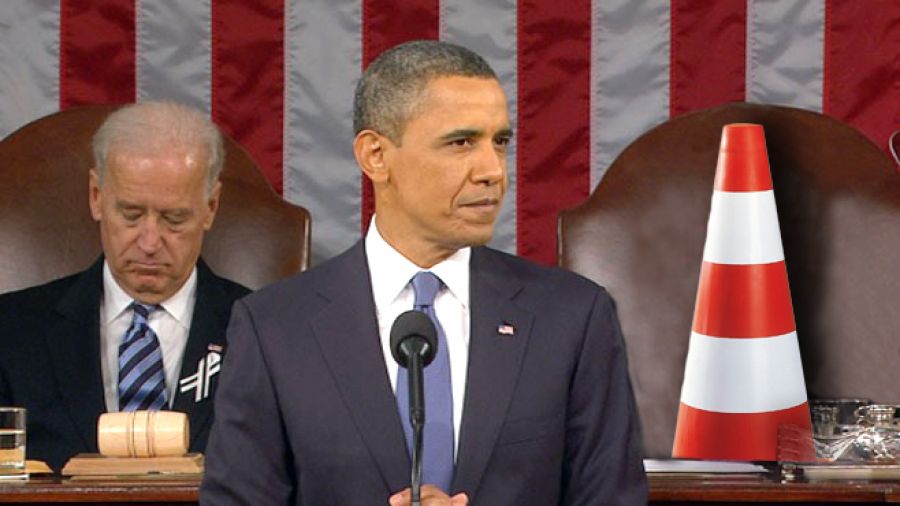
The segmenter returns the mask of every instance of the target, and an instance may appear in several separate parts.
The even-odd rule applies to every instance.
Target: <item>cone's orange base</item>
[[[788,424],[796,425],[811,436],[812,432],[809,410],[807,403],[783,410],[757,413],[723,413],[701,410],[681,403],[678,416],[678,422],[672,456],[676,458],[689,458],[714,460],[767,461],[777,461],[777,445],[779,425]]]

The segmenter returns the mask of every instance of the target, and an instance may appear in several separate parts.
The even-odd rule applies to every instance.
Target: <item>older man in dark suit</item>
[[[437,358],[425,370],[426,404],[423,504],[536,505],[638,505],[646,502],[646,484],[640,457],[638,424],[627,369],[624,346],[610,296],[600,286],[566,271],[543,267],[486,247],[506,189],[506,150],[512,136],[505,96],[494,73],[482,58],[457,45],[421,40],[391,49],[370,65],[357,88],[355,108],[355,158],[375,189],[376,213],[365,239],[337,258],[238,302],[228,331],[232,350],[226,359],[201,493],[202,504],[402,505],[410,503],[410,439],[405,372],[390,357],[389,334],[396,315],[414,307],[428,314],[438,330]]]
[[[212,398],[226,345],[225,332],[233,301],[249,292],[246,288],[216,276],[199,258],[204,233],[211,227],[218,207],[224,151],[218,130],[201,111],[170,102],[148,102],[122,108],[109,116],[94,137],[95,166],[89,174],[89,202],[92,215],[99,224],[104,255],[86,271],[40,286],[0,296],[0,405],[24,406],[27,410],[27,457],[44,460],[57,470],[75,453],[97,452],[96,420],[104,412],[149,409],[171,409],[188,413],[191,428],[190,449],[203,452],[212,422]]]

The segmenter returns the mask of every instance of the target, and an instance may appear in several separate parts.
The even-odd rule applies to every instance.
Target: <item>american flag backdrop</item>
[[[734,100],[785,105],[820,111],[851,124],[884,150],[891,132],[900,128],[900,0],[140,0],[0,0],[0,137],[41,116],[76,105],[170,98],[206,109],[224,130],[247,148],[283,198],[308,208],[313,216],[313,264],[332,256],[358,240],[371,212],[372,196],[356,168],[351,149],[351,90],[365,65],[386,48],[412,38],[438,38],[468,46],[485,56],[499,74],[509,99],[516,135],[509,156],[510,186],[492,245],[547,264],[556,262],[556,213],[585,199],[618,153],[641,133],[676,115]]]

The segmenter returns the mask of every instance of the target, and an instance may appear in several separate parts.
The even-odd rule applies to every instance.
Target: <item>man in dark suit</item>
[[[505,96],[495,75],[483,59],[458,45],[422,40],[390,49],[369,66],[356,89],[354,155],[375,189],[376,213],[365,239],[337,258],[237,302],[228,331],[231,348],[219,392],[201,496],[202,504],[402,505],[410,503],[410,459],[403,372],[390,357],[388,337],[395,316],[415,306],[428,314],[438,329],[438,355],[425,371],[426,411],[423,504],[534,505],[574,504],[633,505],[646,503],[646,484],[640,457],[638,423],[628,376],[624,346],[611,299],[604,289],[572,273],[536,265],[483,246],[490,238],[506,186],[506,149],[512,135]]]
[[[74,453],[97,453],[97,419],[103,412],[139,409],[170,409],[189,413],[191,451],[204,451],[212,421],[212,397],[226,344],[225,331],[233,301],[249,292],[246,288],[216,276],[199,257],[203,236],[213,223],[221,190],[220,175],[224,154],[220,133],[202,112],[172,102],[148,102],[122,108],[109,116],[94,137],[95,167],[90,171],[89,200],[92,215],[100,226],[103,256],[84,272],[0,297],[0,404],[27,407],[27,457],[44,460],[57,471]]]

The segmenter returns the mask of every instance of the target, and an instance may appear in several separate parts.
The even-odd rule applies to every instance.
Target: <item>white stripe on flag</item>
[[[334,0],[325,5],[318,2],[302,0],[286,3],[285,68],[284,171],[283,194],[286,200],[304,206],[312,215],[313,265],[334,256],[355,243],[360,237],[361,173],[357,167],[352,149],[352,110],[353,90],[361,72],[361,4],[359,0]]]
[[[732,192],[714,191],[712,201],[703,258],[705,261],[721,264],[766,264],[784,260],[774,194],[772,190],[756,192]]]
[[[136,95],[138,101],[153,99],[168,99],[188,104],[210,113],[211,109],[211,0],[170,0],[165,2],[137,1],[136,8]]]
[[[668,119],[669,107],[670,6],[667,0],[654,0],[638,2],[626,0],[594,0],[592,5],[591,128],[591,190],[599,183],[609,166],[625,147],[651,127]]]
[[[517,126],[517,2],[513,0],[485,0],[478,2],[465,2],[458,0],[442,0],[440,4],[440,39],[465,46],[484,57],[498,75],[508,99],[511,125]],[[516,250],[516,162],[515,141],[508,150],[507,161],[509,179],[505,201],[498,218],[491,246],[513,254]]]
[[[806,402],[807,398],[796,332],[768,338],[724,338],[712,337],[692,332],[686,362],[681,401],[691,407],[721,413],[759,413],[791,408]]]
[[[0,4],[0,139],[35,119],[59,110],[59,0],[3,0]]]
[[[750,102],[799,107],[821,112],[823,92],[823,62],[825,6],[823,0],[806,0],[787,2],[764,0],[748,0],[746,98]]]

